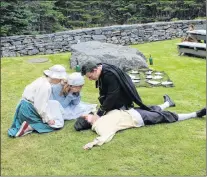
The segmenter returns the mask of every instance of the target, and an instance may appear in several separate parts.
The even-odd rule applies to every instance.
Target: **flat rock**
[[[147,61],[144,55],[139,51],[137,49],[126,46],[117,45],[108,43],[104,43],[97,41],[90,41],[86,42],[81,42],[77,44],[72,45],[71,47],[72,51],[72,55],[70,61],[70,66],[71,68],[75,68],[77,62],[75,61],[77,60],[81,68],[86,62],[90,61],[98,63],[106,63],[115,65],[121,68],[122,69],[128,68],[135,69],[144,68],[148,68],[148,66],[146,62]]]
[[[32,58],[34,59],[29,59],[28,62],[31,63],[43,63],[48,61],[48,59],[46,58]]]

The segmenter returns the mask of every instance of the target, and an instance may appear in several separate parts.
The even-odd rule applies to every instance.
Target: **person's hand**
[[[49,120],[47,123],[50,125],[54,125],[55,124],[55,120]]]
[[[104,115],[105,115],[106,111],[102,110],[100,107],[97,112],[97,115],[100,117]]]
[[[94,146],[93,142],[91,142],[83,146],[83,149],[86,150],[92,149],[93,145]]]

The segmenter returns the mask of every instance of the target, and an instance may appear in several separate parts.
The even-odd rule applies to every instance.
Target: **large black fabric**
[[[128,75],[119,68],[113,65],[102,63],[102,72],[96,84],[99,86],[100,99],[99,99],[101,106],[102,110],[109,111],[113,109],[118,109],[122,107],[122,106],[129,107],[133,105],[133,102],[140,106],[140,108],[146,110],[150,110],[150,108],[145,105],[142,101],[136,89],[136,88],[131,79]]]
[[[104,66],[101,73],[101,74],[98,81],[97,80],[97,85],[99,88],[99,92],[100,98],[99,96],[99,101],[101,105],[101,109],[103,112],[107,112],[114,109],[118,109],[124,106],[127,107],[132,107],[132,102],[128,97],[128,96],[123,89],[120,84],[118,80],[114,74],[104,69]]]
[[[151,110],[153,110],[154,111],[149,111],[138,108],[135,108],[135,110],[139,112],[143,120],[145,125],[150,125],[164,123],[172,123],[178,121],[178,115],[175,113],[168,111],[162,111],[160,107],[158,106],[150,106]]]

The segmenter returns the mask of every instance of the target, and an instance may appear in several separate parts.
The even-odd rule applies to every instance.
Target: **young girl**
[[[82,88],[84,84],[85,83],[84,78],[80,73],[76,72],[72,73],[73,74],[68,75],[67,82],[63,82],[53,86],[52,89],[52,93],[50,99],[59,101],[63,108],[64,108],[63,119],[66,120],[76,119],[82,115],[87,114],[96,110],[96,104],[92,104],[86,103],[81,101],[81,97],[80,93]]]

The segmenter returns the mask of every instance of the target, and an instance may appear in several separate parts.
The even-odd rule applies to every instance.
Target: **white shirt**
[[[92,129],[94,131],[100,136],[96,138],[93,142],[94,145],[101,145],[105,143],[110,141],[113,137],[117,131],[126,129],[134,127],[140,127],[145,125],[141,116],[136,110],[132,109],[129,110],[113,110],[109,112],[105,115],[100,118],[93,124]]]
[[[48,120],[51,120],[51,115],[46,110],[48,103],[49,98],[51,93],[51,85],[47,77],[42,76],[44,77],[41,77],[32,82],[31,84],[27,85],[22,95],[22,98],[27,100],[33,103],[34,106],[36,110],[42,118],[43,122],[48,122]]]

